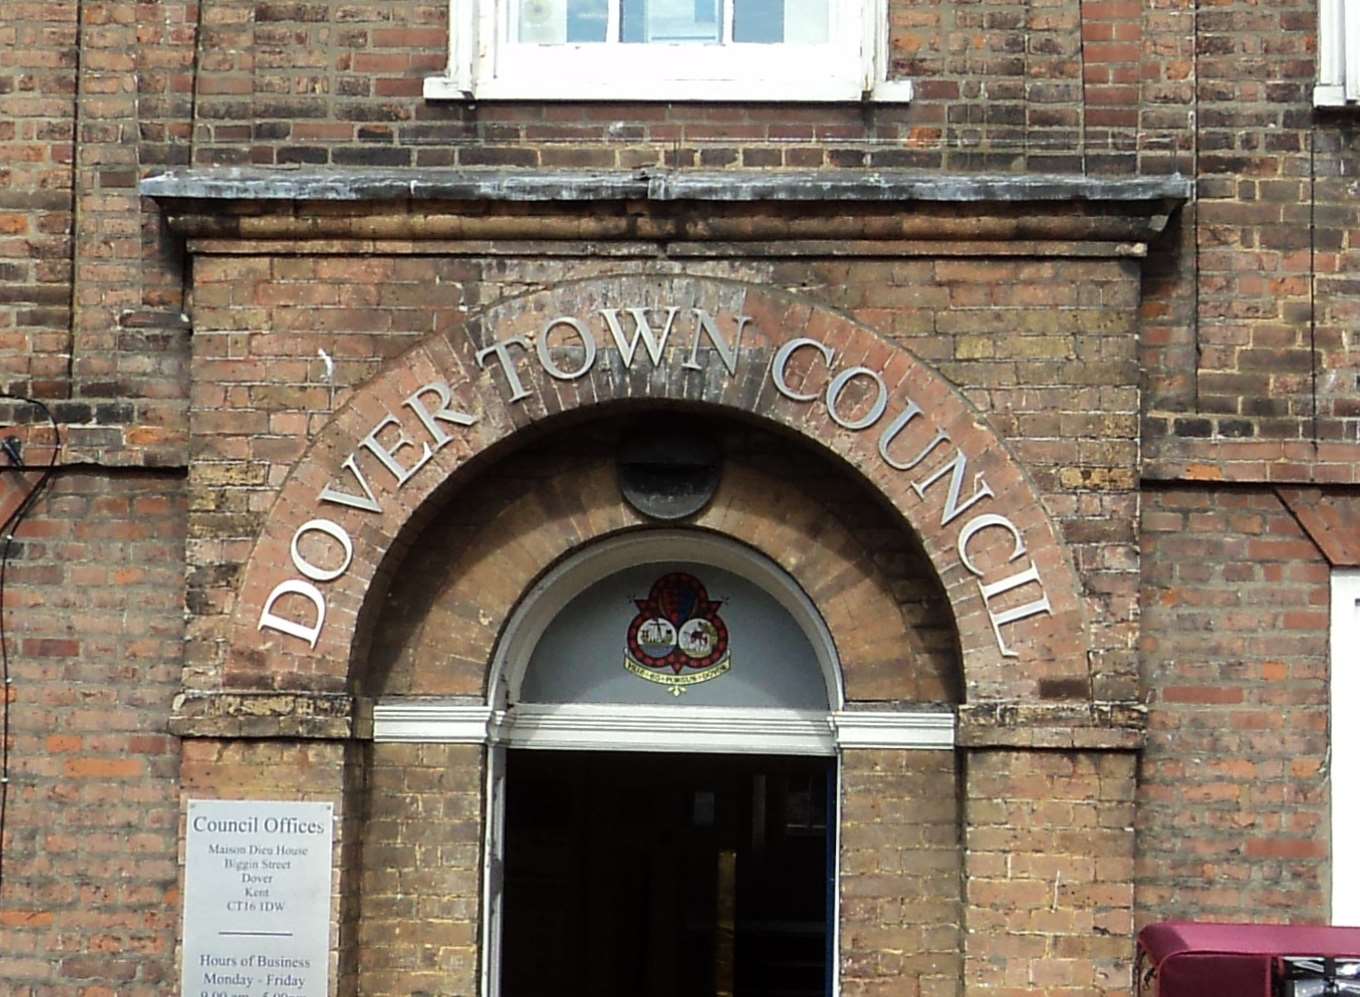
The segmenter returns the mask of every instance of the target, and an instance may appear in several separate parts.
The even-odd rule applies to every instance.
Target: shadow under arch
[[[362,695],[452,695],[501,702],[487,669],[519,604],[543,585],[547,576],[577,552],[612,538],[654,536],[658,527],[639,516],[618,493],[612,460],[603,457],[521,482],[512,469],[500,480],[492,468],[457,494],[413,544],[375,629],[382,637],[353,678]],[[906,530],[895,529],[888,514],[868,507],[870,495],[853,502],[854,482],[840,476],[823,482],[823,488],[844,496],[846,509],[839,514],[795,480],[733,461],[706,508],[676,525],[701,537],[728,538],[790,580],[824,620],[846,679],[827,680],[831,700],[958,703],[962,697],[955,627],[945,599]],[[551,447],[518,457],[522,465],[553,459]],[[801,464],[809,457],[790,447],[770,455]],[[878,549],[872,553],[851,530],[868,530]],[[820,473],[834,470],[817,462]]]

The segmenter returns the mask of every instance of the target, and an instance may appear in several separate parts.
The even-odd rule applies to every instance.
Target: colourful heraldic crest
[[[624,666],[629,672],[649,681],[668,687],[673,695],[679,696],[690,686],[716,678],[731,670],[728,629],[718,613],[721,601],[710,600],[702,583],[691,574],[672,571],[653,582],[647,598],[633,600],[639,611],[629,625]]]

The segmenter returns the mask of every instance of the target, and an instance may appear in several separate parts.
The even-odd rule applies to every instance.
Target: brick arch
[[[651,525],[620,498],[612,465],[594,463],[535,482],[496,512],[466,546],[456,552],[429,583],[437,588],[415,610],[419,626],[380,674],[364,675],[365,691],[374,694],[486,696],[487,669],[504,625],[523,593],[549,568],[568,554],[598,540]],[[732,538],[769,558],[792,577],[817,606],[837,648],[847,700],[946,702],[958,699],[956,664],[923,645],[914,629],[906,624],[888,579],[876,567],[871,556],[835,516],[818,502],[808,500],[795,485],[753,468],[729,467],[713,500],[685,526]]]
[[[234,687],[344,689],[362,642],[359,620],[393,567],[399,538],[437,509],[445,489],[464,479],[471,464],[525,435],[577,414],[601,413],[611,406],[674,404],[731,412],[789,431],[855,470],[915,532],[947,595],[960,634],[966,699],[1037,699],[1042,682],[1076,697],[1089,687],[1086,626],[1078,579],[1038,493],[1013,455],[958,390],[917,357],[832,309],[770,289],[708,278],[623,275],[565,284],[497,303],[448,330],[428,337],[363,385],[310,445],[280,488],[245,567],[227,628],[224,682]],[[607,311],[628,335],[634,307],[658,328],[673,307],[677,328],[657,364],[639,342],[630,367],[612,344]],[[553,377],[539,358],[538,336],[553,332],[543,352],[561,375],[583,369],[590,358],[566,316],[597,342],[593,364],[577,378]],[[465,415],[424,421],[405,400],[433,382],[444,386],[421,395],[424,410]],[[395,455],[396,470],[384,471],[378,451],[393,448],[399,432],[412,441]],[[325,623],[318,634],[303,632],[314,619],[317,602],[325,604]],[[319,501],[328,486],[351,497],[345,504]],[[884,453],[880,449],[887,427],[902,425]],[[362,471],[371,499],[345,466]],[[908,470],[892,466],[919,454],[926,455]],[[958,545],[966,527],[968,559],[960,559]],[[291,633],[274,625],[288,617],[297,621]],[[370,449],[360,445],[386,423]],[[263,627],[263,609],[277,611]],[[269,600],[289,583],[295,590]],[[955,505],[947,501],[956,478]]]

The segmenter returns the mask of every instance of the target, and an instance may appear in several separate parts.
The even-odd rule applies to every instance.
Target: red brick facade
[[[1128,993],[1134,927],[1161,919],[1327,921],[1331,905],[1329,709],[1329,578],[1359,564],[1355,123],[1350,112],[1314,109],[1318,15],[1313,3],[888,3],[890,78],[914,83],[911,103],[795,104],[425,100],[422,82],[447,64],[449,5],[441,0],[10,0],[0,14],[0,435],[16,437],[27,471],[0,455],[0,511],[14,511],[50,453],[51,431],[26,396],[49,405],[62,437],[55,475],[17,531],[3,579],[11,766],[0,856],[0,975],[17,995],[178,993],[185,801],[206,798],[309,799],[337,805],[330,987],[333,994],[480,993],[487,751],[479,745],[374,743],[373,703],[403,695],[485,703],[506,619],[545,572],[593,543],[654,525],[619,496],[614,472],[619,441],[646,419],[697,419],[726,454],[719,492],[685,527],[747,546],[785,571],[816,607],[836,649],[848,713],[928,707],[957,717],[954,751],[843,747],[838,988],[844,997]],[[620,350],[639,319],[675,326],[666,351]],[[325,601],[325,626],[300,588],[270,600],[292,578]],[[199,170],[157,187],[138,184],[173,167]]]

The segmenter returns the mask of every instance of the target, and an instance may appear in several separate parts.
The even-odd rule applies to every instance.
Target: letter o
[[[883,414],[886,409],[888,398],[888,390],[881,376],[876,372],[861,365],[847,369],[836,376],[827,387],[826,402],[828,413],[835,423],[848,430],[857,431],[867,428],[875,423]],[[877,388],[877,396],[867,415],[852,421],[844,419],[837,411],[837,403],[842,392],[855,377],[867,376],[873,379]]]
[[[301,525],[292,537],[291,554],[293,562],[298,571],[311,580],[325,582],[336,579],[346,571],[352,561],[353,553],[352,541],[346,531],[334,522],[326,519],[315,519]],[[345,557],[340,567],[330,570],[320,568],[305,559],[300,552],[299,543],[304,534],[313,530],[324,533],[339,543],[344,551]]]
[[[591,368],[596,359],[597,347],[593,337],[583,325],[575,319],[567,316],[562,316],[550,320],[541,332],[536,345],[538,357],[541,365],[550,376],[560,380],[574,380],[586,374]],[[584,360],[580,368],[572,373],[558,367],[552,358],[548,341],[550,332],[559,324],[571,327],[583,344],[585,353]]]

